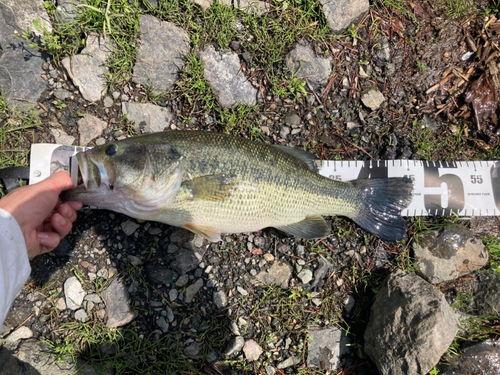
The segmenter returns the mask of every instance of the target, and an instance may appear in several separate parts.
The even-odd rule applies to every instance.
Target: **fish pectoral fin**
[[[309,169],[314,172],[318,172],[318,166],[315,162],[319,159],[315,155],[303,150],[297,149],[291,147],[280,145],[273,145],[271,146],[301,161],[306,164]]]
[[[220,235],[220,231],[218,230],[214,227],[207,226],[203,226],[192,224],[184,224],[182,227],[186,229],[207,239],[212,242],[219,242],[221,239]]]
[[[283,226],[276,226],[276,230],[277,229],[286,233],[297,237],[306,239],[311,240],[325,237],[330,234],[330,228],[322,216],[316,215],[308,216],[303,220],[299,222]]]
[[[225,200],[230,198],[236,188],[236,176],[231,174],[216,174],[199,177],[182,182],[182,188],[187,189],[190,195],[190,200],[198,200],[215,202]]]

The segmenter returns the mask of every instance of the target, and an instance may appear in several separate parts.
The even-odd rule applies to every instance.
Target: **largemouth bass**
[[[322,216],[340,215],[350,218],[364,229],[386,240],[394,241],[402,238],[405,233],[405,222],[399,214],[411,201],[413,185],[409,179],[398,178],[357,180],[350,182],[334,181],[318,174],[314,155],[298,149],[255,142],[222,133],[198,131],[169,131],[138,136],[107,144],[77,154],[83,184],[64,193],[63,200],[81,200],[84,204],[122,213],[137,219],[156,221],[187,229],[212,241],[219,241],[221,233],[254,232],[270,226],[291,235],[307,239],[323,238],[330,233],[330,228]]]

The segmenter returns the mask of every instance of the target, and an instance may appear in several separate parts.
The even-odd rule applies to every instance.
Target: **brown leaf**
[[[472,104],[474,111],[478,129],[481,130],[483,120],[487,120],[495,114],[498,103],[498,93],[493,84],[492,78],[489,72],[485,72],[475,81],[471,85],[465,96],[465,101]]]

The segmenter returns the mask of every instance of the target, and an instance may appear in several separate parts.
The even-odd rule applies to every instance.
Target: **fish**
[[[347,182],[333,180],[319,174],[315,156],[305,151],[280,145],[273,145],[223,133],[205,131],[173,130],[136,136],[98,146],[76,154],[82,184],[63,193],[62,200],[80,200],[86,205],[118,212],[137,219],[159,222],[189,230],[213,242],[219,241],[222,234],[256,232],[268,227],[273,227],[289,235],[309,240],[323,238],[331,234],[331,229],[323,216],[347,216],[362,228],[384,240],[393,241],[402,239],[406,232],[406,223],[399,213],[411,203],[413,187],[411,180],[406,178],[361,179]]]

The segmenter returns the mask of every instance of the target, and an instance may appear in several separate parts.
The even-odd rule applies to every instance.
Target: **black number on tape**
[[[442,183],[446,184],[448,192],[448,204],[446,208],[441,206],[441,194],[424,194],[424,208],[432,214],[436,213],[439,215],[451,215],[452,212],[458,213],[458,211],[463,209],[465,205],[465,197],[463,184],[461,178],[455,174],[449,173],[443,174],[439,177],[439,169],[456,169],[457,167],[455,163],[450,163],[440,166],[435,163],[424,165],[424,187],[429,188],[440,188]]]

